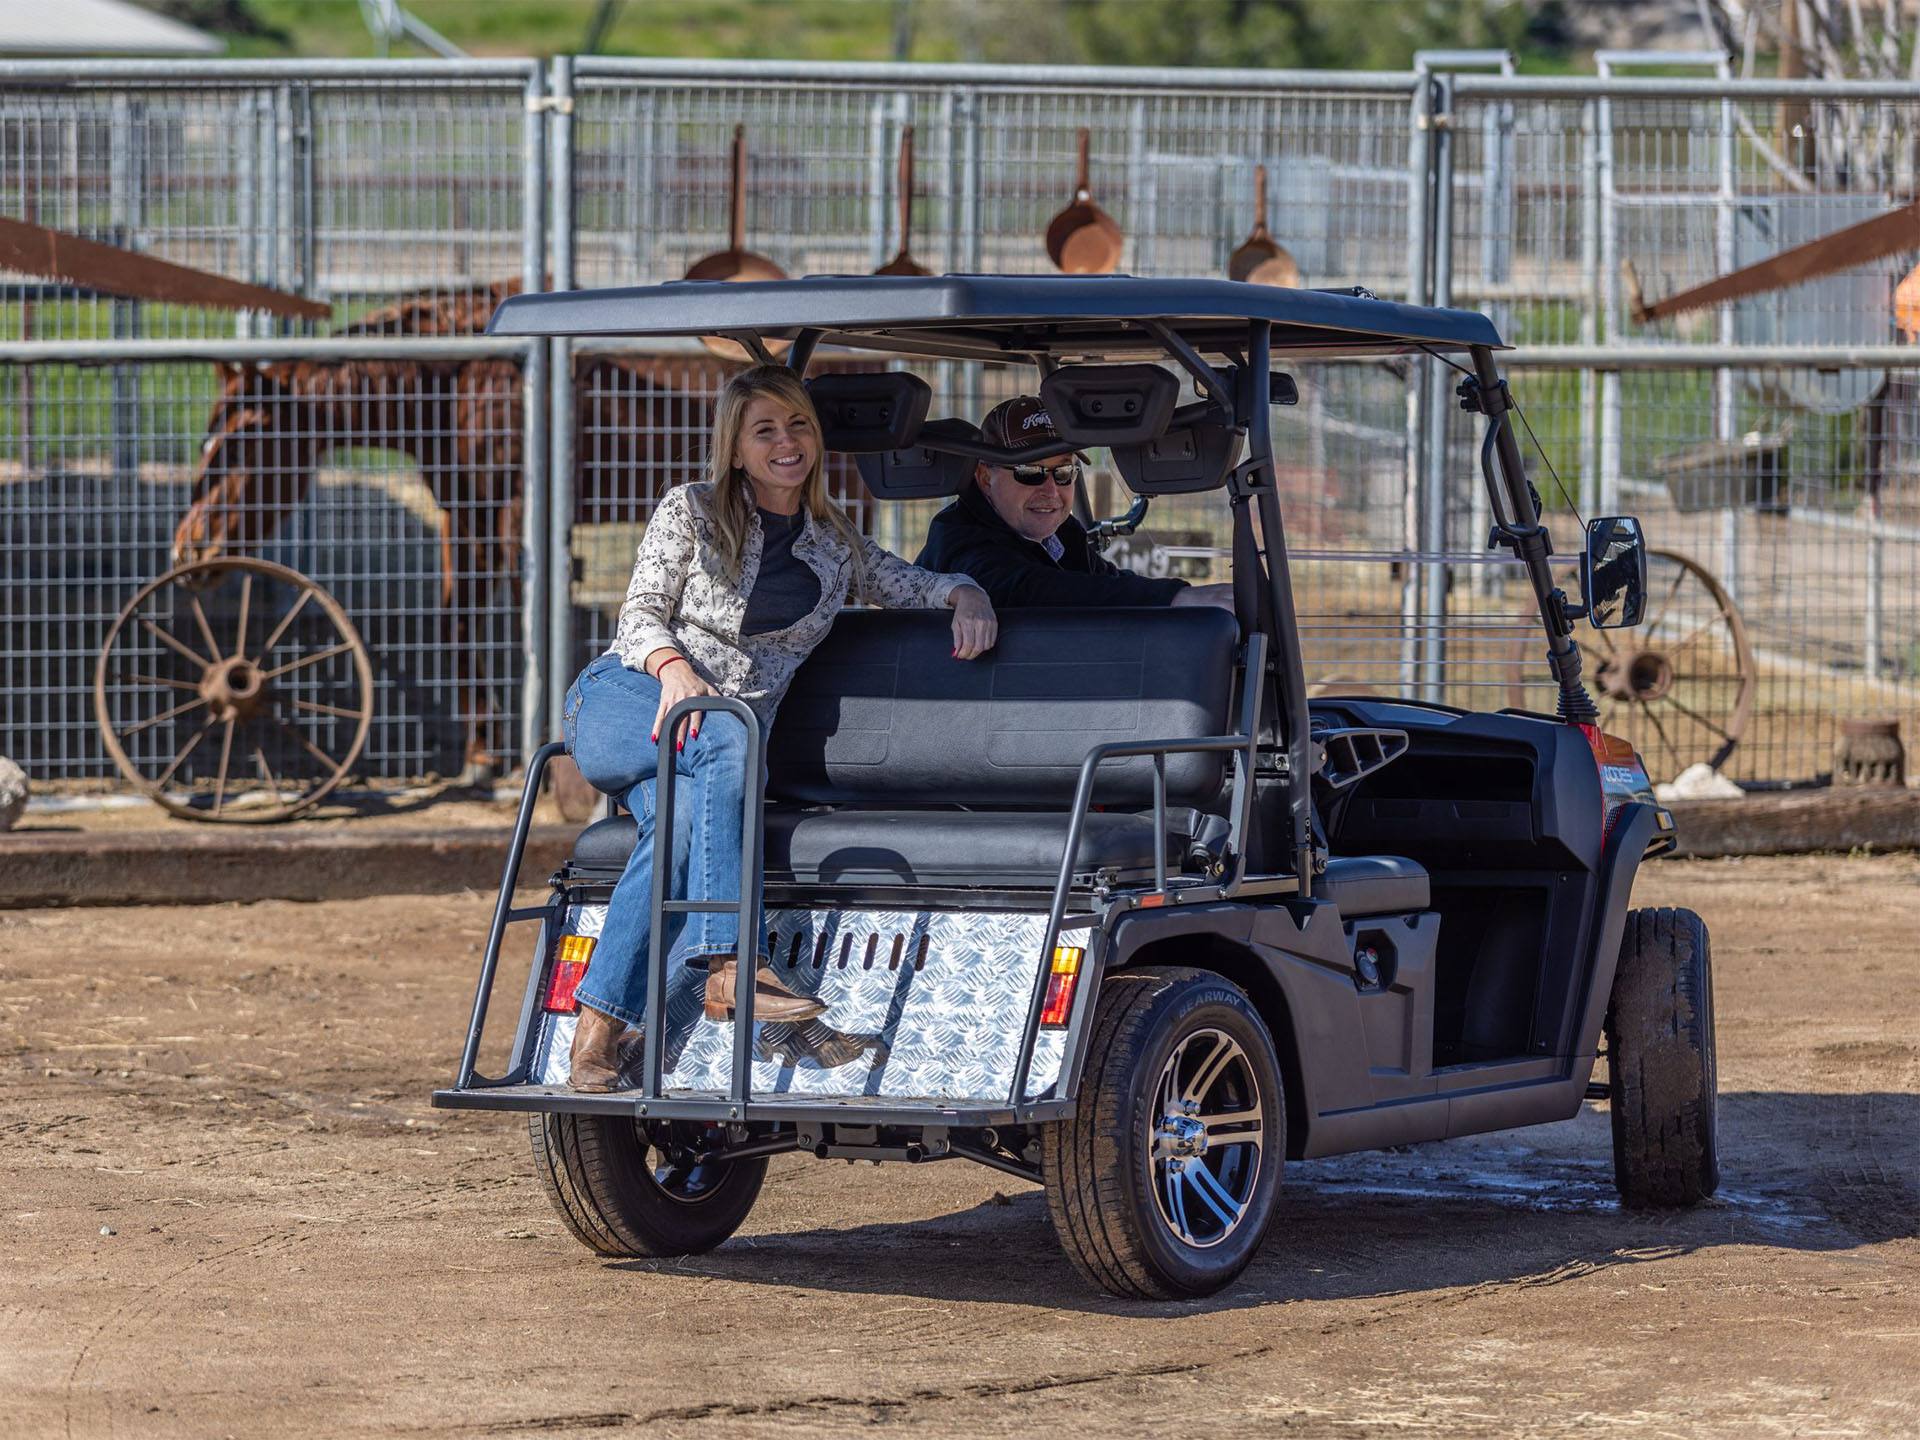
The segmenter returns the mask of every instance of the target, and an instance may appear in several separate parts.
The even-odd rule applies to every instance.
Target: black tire
[[[1719,1180],[1717,1152],[1717,1080],[1709,935],[1700,916],[1683,908],[1629,911],[1606,1023],[1615,1180],[1624,1205],[1636,1208],[1690,1207],[1714,1193]]]
[[[1241,990],[1216,973],[1189,969],[1150,968],[1107,976],[1096,1008],[1075,1116],[1041,1127],[1042,1168],[1052,1223],[1069,1260],[1092,1284],[1123,1298],[1167,1300],[1207,1295],[1227,1286],[1256,1255],[1275,1210],[1285,1151],[1285,1099],[1272,1036]],[[1258,1119],[1224,1123],[1199,1143],[1190,1134],[1209,1104],[1250,1107]],[[1198,1110],[1161,1114],[1197,1083]],[[1212,1082],[1203,1073],[1221,1053],[1218,1036],[1234,1042]],[[1187,1159],[1161,1152],[1198,1143],[1202,1152]],[[1204,1179],[1186,1169],[1191,1164],[1207,1170]],[[1188,1126],[1177,1139],[1165,1126]]]
[[[568,1114],[536,1114],[529,1116],[529,1131],[536,1171],[554,1207],[575,1238],[598,1254],[614,1257],[672,1257],[708,1252],[731,1236],[749,1213],[761,1188],[767,1165],[765,1157],[718,1164],[692,1162],[688,1151],[702,1140],[701,1126],[674,1124],[668,1149],[657,1149],[633,1121],[623,1117]]]

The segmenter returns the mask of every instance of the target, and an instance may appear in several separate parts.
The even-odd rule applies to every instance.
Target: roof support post
[[[1274,462],[1270,404],[1271,326],[1263,320],[1250,324],[1245,411],[1249,456],[1242,469],[1243,483],[1258,505],[1272,628],[1268,649],[1286,750],[1289,827],[1288,847],[1301,896],[1312,895],[1317,864],[1311,825],[1312,757],[1308,702]]]
[[[549,388],[548,557],[546,581],[548,638],[547,736],[559,736],[563,731],[565,693],[575,659],[573,624],[571,531],[574,517],[577,407],[574,376],[574,342],[568,335],[554,335],[547,362]],[[569,291],[575,287],[573,79],[572,58],[563,56],[552,60],[547,125],[550,193],[548,263],[553,291]]]
[[[1527,478],[1513,425],[1508,415],[1513,406],[1487,346],[1470,348],[1475,377],[1461,384],[1460,392],[1468,407],[1485,414],[1488,428],[1482,447],[1483,475],[1494,512],[1497,541],[1509,547],[1526,568],[1548,638],[1549,665],[1561,690],[1556,710],[1569,723],[1598,723],[1598,712],[1581,679],[1582,664],[1564,594],[1556,587],[1549,563],[1552,550],[1549,537],[1541,523],[1536,495]]]

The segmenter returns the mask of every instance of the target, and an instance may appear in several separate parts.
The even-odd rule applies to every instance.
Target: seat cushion
[[[1054,883],[1069,824],[1067,815],[943,810],[807,810],[769,806],[765,816],[764,865],[769,882],[838,885],[893,884],[969,887],[1050,888]],[[1154,857],[1152,818],[1133,814],[1093,813],[1086,817],[1075,874],[1108,871],[1111,879],[1130,880],[1151,877]],[[623,814],[589,825],[576,842],[572,863],[577,871],[613,875],[624,869],[637,833],[632,818]],[[1177,853],[1169,844],[1170,864],[1177,864]]]
[[[1423,867],[1409,859],[1392,855],[1330,858],[1322,881],[1326,895],[1336,903],[1343,918],[1372,915],[1406,914],[1424,910],[1430,905],[1429,877]]]
[[[846,611],[796,674],[768,738],[768,796],[794,805],[866,805],[894,809],[949,805],[1067,809],[1089,750],[1098,745],[1230,734],[1238,632],[1233,616],[1217,606],[1196,607],[1010,611],[1001,616],[994,650],[973,662],[952,659],[951,615],[930,611]],[[1227,761],[1220,752],[1169,754],[1165,769],[1169,805],[1206,808],[1218,798]],[[1144,810],[1153,804],[1153,765],[1149,759],[1115,758],[1098,770],[1094,800],[1110,809]]]

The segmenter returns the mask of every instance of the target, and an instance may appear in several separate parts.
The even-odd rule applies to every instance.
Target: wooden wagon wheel
[[[114,621],[97,662],[94,691],[96,717],[105,746],[122,774],[171,812],[192,819],[240,823],[282,821],[312,807],[344,780],[364,747],[373,711],[373,680],[366,648],[343,608],[317,584],[287,567],[246,557],[226,557],[178,566],[143,586]]]
[[[1587,679],[1599,709],[1601,729],[1632,741],[1655,780],[1668,780],[1701,761],[1719,769],[1735,750],[1751,717],[1757,684],[1757,665],[1740,611],[1717,578],[1689,557],[1671,551],[1649,550],[1646,619],[1633,629],[1597,630],[1583,624],[1576,629]]]

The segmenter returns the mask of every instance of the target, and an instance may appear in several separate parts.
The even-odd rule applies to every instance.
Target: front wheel
[[[536,1113],[529,1117],[529,1132],[537,1173],[555,1209],[575,1238],[598,1254],[617,1257],[670,1257],[703,1253],[726,1241],[746,1218],[759,1193],[768,1164],[765,1157],[728,1162],[705,1158],[724,1141],[722,1134],[702,1125],[676,1122],[649,1135],[629,1117]]]
[[[1285,1149],[1285,1108],[1280,1071],[1269,1031],[1240,989],[1217,974],[1198,970],[1153,968],[1107,976],[1093,1022],[1085,1071],[1075,1115],[1042,1129],[1042,1165],[1051,1218],[1064,1250],[1091,1283],[1124,1298],[1175,1299],[1212,1294],[1236,1278],[1258,1251],[1275,1209]]]
[[[1684,908],[1629,911],[1606,1022],[1610,1101],[1616,1184],[1624,1204],[1633,1208],[1688,1207],[1713,1194],[1718,1185],[1717,1134],[1717,1077],[1709,937],[1702,917]]]

